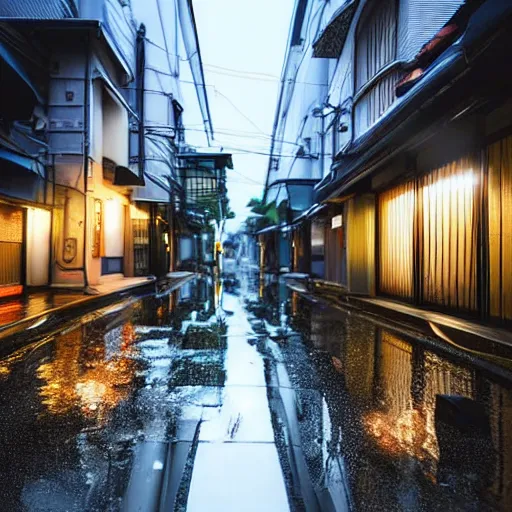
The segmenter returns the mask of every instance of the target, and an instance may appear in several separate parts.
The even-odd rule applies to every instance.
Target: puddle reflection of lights
[[[6,364],[2,363],[0,363],[0,379],[8,377],[10,375],[11,371],[10,367]]]
[[[102,383],[90,380],[91,381],[81,382],[77,383],[75,387],[77,394],[83,403],[88,409],[92,410],[96,410],[98,406],[103,400],[107,392],[107,387]]]
[[[82,346],[78,331],[74,336],[70,333],[66,338],[61,336],[57,343],[56,352],[53,361],[42,364],[37,371],[37,375],[42,381],[39,392],[41,399],[48,413],[55,415],[66,414],[78,406],[82,414],[87,417],[94,416],[99,421],[105,420],[105,414],[112,410],[129,395],[135,375],[136,366],[130,355],[129,347],[121,347],[120,356],[106,361],[100,346],[90,352],[91,357],[84,368],[81,356]],[[130,341],[132,328],[128,328],[123,334],[124,339]]]
[[[372,412],[364,417],[364,424],[367,431],[375,440],[382,450],[392,455],[399,456],[405,454],[415,457],[419,460],[430,459],[434,461],[438,460],[439,454],[432,414],[426,411],[417,409],[406,409],[398,417],[380,412]]]

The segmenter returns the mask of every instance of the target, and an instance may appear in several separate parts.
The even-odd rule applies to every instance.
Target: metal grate
[[[17,284],[21,284],[21,267],[22,243],[0,242],[0,286]]]
[[[149,219],[132,219],[134,243],[134,264],[135,276],[144,276],[149,274],[149,250],[150,246],[149,239]]]

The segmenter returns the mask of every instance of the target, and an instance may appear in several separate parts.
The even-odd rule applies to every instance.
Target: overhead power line
[[[262,72],[253,72],[244,70],[240,70],[232,68],[224,67],[205,63],[205,67],[208,67],[226,71],[239,73],[242,74],[253,75],[264,76],[280,80],[280,78],[276,75],[274,75]]]
[[[216,132],[218,134],[225,135],[228,137],[232,137],[248,139],[257,139],[260,141],[271,142],[271,139],[265,136],[261,135],[250,135],[242,133],[236,133],[236,131],[226,131],[217,129]],[[295,142],[280,140],[280,143],[292,145],[298,148],[302,146]],[[185,131],[203,132],[203,130],[193,128],[189,128],[185,127]]]
[[[234,68],[230,68],[204,63],[203,66],[211,73],[243,79],[256,81],[279,82],[282,80],[278,76],[261,72],[254,72],[243,70],[239,70]],[[168,52],[165,48],[146,37],[146,41],[153,46],[159,49],[168,55],[176,58],[182,62],[189,62],[195,55],[195,53],[188,58],[184,58],[178,54]],[[294,83],[313,86],[326,86],[329,84],[300,81],[294,80]],[[147,68],[163,74],[167,74],[165,71],[152,68]],[[206,84],[196,84],[199,86],[209,86]],[[175,77],[177,76],[175,74],[169,73],[170,76]]]
[[[252,76],[244,76],[243,74],[239,74],[227,72],[217,71],[211,70],[206,66],[208,73],[211,73],[224,76],[228,76],[234,78],[251,81],[257,81],[273,83],[280,82],[281,80],[277,78],[268,78]],[[307,85],[311,86],[324,87],[328,85],[324,83],[318,83],[308,82],[289,79],[296,84]]]
[[[235,169],[233,169],[229,172],[234,172],[242,177],[247,180],[259,185],[264,186],[264,183],[253,179],[245,175],[241,172]]]

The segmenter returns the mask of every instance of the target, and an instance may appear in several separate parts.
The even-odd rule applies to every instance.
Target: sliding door
[[[410,300],[414,299],[414,282],[413,278],[414,256],[414,227],[415,205],[415,186],[413,181],[400,185],[379,195],[378,209],[379,229],[379,288],[381,293]]]
[[[461,158],[429,173],[420,179],[419,188],[419,236],[422,277],[422,299],[424,303],[444,306],[452,309],[472,311],[477,310],[477,248],[479,221],[478,217],[479,209],[476,203],[479,171],[480,166],[478,160],[471,158]]]
[[[489,279],[490,301],[490,316],[506,320],[512,320],[512,137],[508,137],[495,143],[488,148],[488,187],[489,215],[488,219],[489,225]]]

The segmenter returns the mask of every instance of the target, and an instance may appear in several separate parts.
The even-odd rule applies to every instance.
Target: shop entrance
[[[22,208],[15,207],[8,205],[0,204],[0,298],[3,297],[22,294],[23,288],[23,226],[24,212]]]

